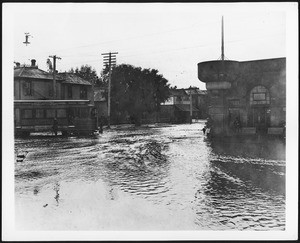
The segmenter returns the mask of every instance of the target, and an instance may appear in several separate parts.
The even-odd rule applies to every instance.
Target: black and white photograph
[[[3,241],[94,240],[298,240],[298,91],[299,80],[298,57],[298,2],[206,3],[195,2],[185,3],[64,3],[2,3],[2,221]]]

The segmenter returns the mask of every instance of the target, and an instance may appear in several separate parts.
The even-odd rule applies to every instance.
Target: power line
[[[145,37],[159,35],[177,31],[181,30],[185,30],[197,27],[198,26],[212,24],[217,23],[217,21],[211,21],[209,22],[197,24],[199,22],[196,22],[191,25],[185,27],[177,28],[165,31],[154,33],[143,35],[127,38],[118,39],[101,42],[93,43],[94,44],[82,45],[61,49],[56,50],[56,52],[57,52],[74,49],[79,48],[94,46],[115,42],[130,40],[135,39],[143,38]]]
[[[75,47],[73,47],[57,50],[58,51],[68,50],[70,49],[86,47],[95,46],[114,42],[123,41],[135,39],[143,38],[145,37],[159,35],[168,33],[181,30],[186,30],[192,28],[194,28],[198,26],[211,24],[216,23],[218,22],[216,21],[212,21],[206,23],[196,24],[199,22],[196,22],[191,25],[184,27],[173,29],[165,31],[143,35],[127,38],[118,39],[101,42],[93,43],[94,44],[83,45]]]
[[[105,44],[115,42],[129,40],[143,38],[145,37],[159,35],[181,30],[185,30],[193,28],[204,25],[206,26],[210,24],[220,23],[218,22],[220,21],[212,21],[203,23],[194,22],[194,23],[190,25],[185,27],[177,28],[165,31],[143,35],[127,38],[118,39],[101,42],[97,42],[92,44],[84,45],[82,45],[74,47],[66,48],[58,50],[56,51],[62,51],[67,50],[84,47],[96,46],[101,44]],[[251,19],[257,17],[255,16],[253,16],[248,17],[242,17],[245,19]],[[238,22],[243,22],[248,20],[241,20]],[[231,20],[227,21],[230,22],[230,21]]]
[[[203,48],[208,46],[217,45],[220,43],[216,41],[217,42],[212,42],[208,44],[208,43],[200,45],[190,46],[179,48],[167,50],[159,51],[148,53],[143,53],[131,55],[123,55],[121,56],[122,58],[127,57],[139,56],[152,55],[156,55],[161,53],[174,52],[189,49],[199,48]],[[251,38],[243,39],[239,39],[228,41],[224,41],[227,42],[225,43],[230,45],[231,43],[247,41],[251,39],[257,39],[268,38],[271,36],[278,35],[282,35],[285,33],[276,33],[274,34],[273,34],[261,36]],[[75,64],[79,64],[84,62],[87,63],[99,62],[99,59],[91,59],[93,60],[88,60],[76,62],[66,62],[64,63]],[[76,57],[76,55],[69,55],[67,56],[63,55],[61,56],[65,58],[70,57]],[[97,55],[87,55],[81,54],[77,56],[95,56]],[[139,51],[135,49],[135,52]],[[133,50],[131,49],[127,49],[128,50]],[[124,51],[126,52],[126,49]]]
[[[220,43],[218,42],[212,42],[210,43],[208,45],[208,43],[200,45],[192,46],[185,47],[168,50],[164,51],[152,52],[150,54],[146,54],[148,55],[157,54],[162,53],[175,51],[180,50],[190,49],[195,48],[199,48],[213,45],[217,45]],[[245,39],[239,39],[228,41],[224,41],[227,43],[225,44],[230,43],[247,41],[250,39],[256,39],[269,38],[269,36],[280,35],[284,34],[282,33],[276,33],[274,34],[273,34],[261,36],[250,38],[252,37]],[[145,54],[136,54],[134,55],[123,55],[120,57],[129,57],[136,56],[145,55]],[[122,51],[127,52],[129,52],[126,50],[134,50],[132,49],[125,49]],[[93,63],[93,61],[97,61],[98,59],[96,60],[91,60]],[[134,48],[135,52],[139,50],[135,49]],[[90,56],[96,56],[94,55],[87,55]]]

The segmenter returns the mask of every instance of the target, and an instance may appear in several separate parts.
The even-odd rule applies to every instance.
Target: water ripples
[[[54,185],[58,182],[79,183],[83,182],[98,185],[105,185],[106,200],[113,200],[121,203],[124,193],[136,200],[140,199],[159,206],[163,210],[172,214],[179,211],[183,212],[198,229],[211,230],[285,230],[285,161],[282,156],[276,158],[268,156],[262,157],[241,150],[236,151],[231,145],[217,144],[207,140],[201,133],[202,124],[144,128],[138,129],[130,128],[110,130],[97,139],[81,138],[33,138],[28,140],[16,139],[16,150],[25,150],[29,153],[23,163],[15,162],[15,178],[17,195],[25,195],[27,191],[40,189],[34,195],[41,195],[41,191],[49,185]],[[100,200],[96,195],[90,194],[91,200]],[[152,208],[148,204],[146,209],[151,212]],[[64,202],[67,206],[68,198],[64,198]],[[60,191],[60,199],[65,195]],[[252,150],[256,146],[252,143]],[[282,145],[275,145],[276,149]]]

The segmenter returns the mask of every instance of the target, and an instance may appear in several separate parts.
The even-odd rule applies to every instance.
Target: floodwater
[[[17,229],[30,230],[262,230],[285,230],[285,145],[279,140],[264,141],[260,140],[235,140],[211,141],[202,134],[204,120],[194,124],[172,125],[160,125],[137,128],[126,126],[118,126],[106,131],[98,137],[91,138],[36,136],[15,139],[15,220]],[[17,160],[17,155],[23,155],[27,157]]]

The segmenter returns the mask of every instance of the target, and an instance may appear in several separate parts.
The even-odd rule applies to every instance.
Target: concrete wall
[[[253,126],[256,121],[257,116],[261,117],[261,114],[263,114],[266,126],[275,127],[281,126],[285,120],[286,88],[285,58],[280,58],[278,59],[260,60],[248,62],[239,62],[239,77],[233,80],[228,80],[231,84],[230,86],[220,89],[216,85],[216,89],[212,89],[208,90],[209,114],[214,123],[214,131],[217,133],[227,133],[230,129],[230,125],[232,122],[232,116],[238,116],[243,127]],[[263,99],[265,91],[266,100]]]

